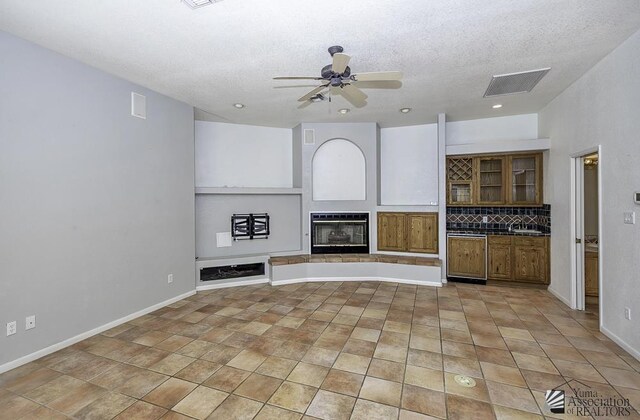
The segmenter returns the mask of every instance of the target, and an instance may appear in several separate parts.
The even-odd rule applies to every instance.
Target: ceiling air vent
[[[199,8],[205,6],[221,1],[222,0],[183,0],[183,2],[193,9]]]
[[[530,92],[547,73],[549,72],[550,68],[544,68],[542,69],[498,75],[494,75],[483,97],[489,97],[521,93]]]

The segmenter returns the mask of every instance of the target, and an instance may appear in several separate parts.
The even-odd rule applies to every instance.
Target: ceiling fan
[[[367,87],[376,87],[375,82],[399,82],[402,78],[402,72],[398,71],[372,72],[351,74],[351,69],[348,65],[351,57],[343,53],[344,49],[340,46],[332,46],[328,50],[333,59],[332,63],[322,68],[321,73],[321,77],[307,77],[303,76],[283,77],[275,77],[274,80],[314,80],[321,81],[322,84],[297,100],[300,102],[308,102],[324,98],[324,92],[331,90],[339,93],[354,106],[359,108],[366,105],[366,100],[368,96],[358,87],[358,82],[370,82]],[[398,84],[395,88],[401,86],[401,83]]]

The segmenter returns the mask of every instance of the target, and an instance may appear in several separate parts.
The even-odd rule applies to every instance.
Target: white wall
[[[544,108],[539,115],[541,135],[550,137],[552,142],[545,184],[545,195],[551,205],[553,225],[551,247],[551,289],[568,300],[571,294],[570,255],[573,239],[570,234],[570,155],[598,145],[602,145],[599,161],[601,169],[603,223],[600,250],[603,271],[601,300],[603,316],[601,320],[604,331],[617,336],[636,352],[636,357],[640,357],[640,324],[636,321],[640,310],[640,226],[623,224],[623,211],[640,211],[633,201],[633,191],[640,191],[640,166],[638,162],[640,143],[638,136],[640,132],[640,52],[640,31],[632,36]],[[624,320],[624,307],[631,308],[635,321]]]
[[[262,187],[285,188],[292,187],[292,130],[288,129],[199,121],[195,122],[196,187]]]
[[[3,58],[0,80],[0,310],[0,324],[17,320],[18,332],[13,336],[0,333],[0,372],[4,364],[169,299],[194,290],[194,180],[193,107],[117,78],[0,31],[0,54]],[[147,96],[147,120],[130,117],[131,90]],[[25,317],[36,314],[36,329],[24,331]],[[167,276],[174,273],[174,282],[168,285]]]
[[[525,114],[520,115],[451,122],[446,122],[446,141],[447,145],[454,145],[474,143],[490,143],[504,141],[538,139],[538,114]]]
[[[333,139],[324,143],[315,152],[312,163],[312,200],[317,201],[333,201],[366,200],[366,164],[364,154],[354,143],[345,139]]]
[[[437,124],[411,126],[380,129],[380,205],[438,205],[438,135]]]

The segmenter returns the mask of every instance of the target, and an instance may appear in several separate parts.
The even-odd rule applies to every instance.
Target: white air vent
[[[304,144],[307,145],[311,145],[315,144],[315,130],[311,129],[305,129],[304,132]]]
[[[513,94],[529,92],[533,89],[544,76],[549,72],[550,68],[545,68],[541,69],[500,75],[494,75],[483,97],[488,97]]]
[[[183,0],[183,2],[193,9],[199,8],[205,6],[221,1],[222,0]]]
[[[139,118],[146,119],[146,96],[133,92],[131,92],[131,115]]]

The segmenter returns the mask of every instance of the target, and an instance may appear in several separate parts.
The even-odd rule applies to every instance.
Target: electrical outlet
[[[624,212],[624,223],[627,224],[635,224],[635,212]]]
[[[31,315],[31,316],[26,317],[25,322],[25,330],[29,330],[35,328],[36,324],[36,319],[35,315]]]
[[[174,277],[173,279],[173,274],[169,274],[168,277],[168,282],[169,284],[173,283]]]
[[[625,319],[627,320],[631,320],[631,312],[630,308],[626,307],[625,306],[624,311]]]
[[[11,321],[13,322],[9,322],[6,324],[7,328],[7,334],[5,335],[9,336],[15,334],[17,331],[17,325],[16,321]]]
[[[482,223],[488,223],[488,216],[482,216]]]

